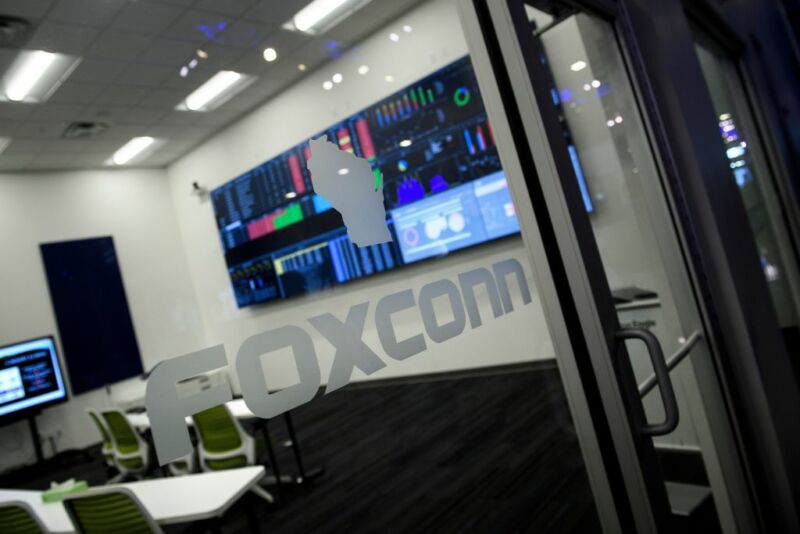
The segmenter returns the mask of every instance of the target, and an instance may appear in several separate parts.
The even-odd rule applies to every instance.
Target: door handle
[[[679,420],[679,413],[676,399],[666,363],[660,343],[654,334],[648,330],[637,328],[620,329],[614,336],[619,341],[630,339],[636,339],[641,341],[646,345],[651,361],[663,403],[665,418],[663,422],[652,424],[644,424],[639,431],[645,435],[653,436],[669,434],[677,427]]]

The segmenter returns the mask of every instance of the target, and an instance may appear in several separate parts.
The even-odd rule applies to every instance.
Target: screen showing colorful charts
[[[314,194],[306,163],[310,156],[307,140],[212,191],[212,202],[237,303],[240,307],[315,291],[520,232],[518,223],[471,63],[466,56],[312,137],[324,134],[341,148],[369,161],[376,176],[382,176],[388,224],[394,241],[361,249],[350,243],[340,215],[321,197]]]

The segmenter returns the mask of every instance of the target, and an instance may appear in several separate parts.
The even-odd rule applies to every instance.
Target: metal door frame
[[[568,266],[564,271],[568,281],[566,290],[577,308],[579,319],[583,327],[584,340],[592,349],[592,361],[604,402],[604,406],[620,459],[631,458],[631,452],[643,444],[628,430],[617,427],[617,418],[625,416],[625,407],[621,397],[625,394],[616,383],[608,363],[612,361],[611,349],[614,345],[610,338],[617,327],[615,318],[611,320],[607,317],[613,309],[606,296],[591,288],[604,285],[593,285],[591,281],[597,282],[598,275],[604,280],[602,266],[596,253],[592,253],[590,245],[586,258],[578,248],[582,245],[586,253],[586,242],[593,240],[587,216],[577,221],[571,220],[570,212],[580,213],[575,202],[579,197],[576,191],[569,192],[570,188],[576,189],[574,180],[563,180],[559,183],[558,175],[572,176],[568,162],[562,161],[543,147],[548,146],[548,129],[542,126],[543,120],[542,115],[547,115],[547,107],[537,106],[531,76],[520,76],[530,69],[515,43],[514,18],[510,14],[510,9],[517,9],[517,18],[520,19],[522,0],[508,0],[507,4],[462,0],[462,12],[469,11],[469,4],[476,11],[484,26],[484,32],[488,23],[498,43],[493,55],[496,70],[479,73],[479,79],[483,86],[486,77],[493,75],[502,83],[503,76],[513,79],[511,94],[516,90],[516,97],[505,93],[505,109],[496,113],[509,113],[509,100],[517,100],[511,104],[518,115],[521,109],[529,131],[521,133],[528,136],[529,146],[521,150],[536,156],[530,164],[534,161],[539,180],[543,181],[541,193],[546,197],[544,208],[545,217],[549,219],[554,232],[551,253],[560,255],[562,266]],[[655,529],[654,515],[643,511],[648,508],[663,520],[663,510],[653,509],[654,503],[661,498],[652,496],[659,491],[648,485],[649,479],[653,477],[652,473],[644,476],[640,470],[623,467],[621,471],[627,487],[637,529],[641,531]],[[703,273],[703,262],[697,261],[698,239],[691,224],[693,217],[688,217],[685,209],[677,212],[678,224],[668,216],[664,228],[678,228],[677,238],[683,247],[689,244],[687,258],[677,257],[673,266],[667,266],[667,273],[674,272],[676,267],[689,275],[689,280],[679,284],[691,288],[697,278],[695,269],[700,266]],[[632,19],[629,8],[601,0],[594,0],[587,3],[588,10],[614,16],[616,29],[622,36],[620,45],[629,64],[633,55],[634,63],[641,67],[642,54],[637,45],[636,38],[644,30],[640,27],[637,32],[630,29]],[[751,504],[747,491],[748,485],[736,468],[730,475],[734,480],[729,480],[734,495],[730,508],[736,511],[736,525],[745,530],[751,530],[753,523]],[[674,143],[659,143],[663,158],[656,158],[661,165],[662,175],[667,177],[666,197],[671,206],[684,204],[682,185],[675,178]],[[654,111],[654,96],[648,85],[647,70],[634,67],[631,79],[635,90],[647,109],[642,115],[649,130],[664,130],[664,124],[659,122],[659,114]],[[695,301],[694,291],[682,291],[686,301],[683,306],[676,297],[676,306],[685,309],[695,309],[694,315],[703,315],[697,318],[704,326],[709,317],[718,319],[718,314],[713,313],[714,307],[703,305],[711,292],[701,283],[698,290],[700,302]],[[731,464],[741,466],[739,453],[728,421],[710,421],[722,430],[721,435],[731,437],[718,444],[729,473]],[[723,263],[728,257],[712,246],[711,251],[717,260],[711,265],[725,276],[729,287],[731,283],[728,266]],[[710,398],[713,413],[726,413],[727,407],[722,392],[716,391]],[[717,348],[730,348],[730,340],[720,342],[718,320],[710,330],[712,338],[709,342]],[[768,314],[754,329],[768,334],[775,329],[774,322],[770,324]],[[718,380],[712,365],[702,370],[708,379]],[[765,281],[760,289],[757,279],[750,289],[751,294],[763,289],[762,298],[766,292]],[[753,340],[755,333],[746,328],[741,331],[733,331],[741,337],[743,332],[748,340]],[[553,135],[554,121],[550,118],[550,140],[561,135]],[[732,316],[737,319],[735,311],[740,311],[742,300],[738,300]],[[641,76],[644,80],[644,96],[637,83]],[[516,191],[515,199],[534,192]],[[723,303],[731,303],[731,297],[737,294],[728,292]],[[505,62],[503,72],[498,72],[496,66],[497,62]],[[750,356],[753,351],[740,351],[738,355]],[[791,525],[791,517],[786,517],[785,525]],[[595,309],[604,309],[606,313],[596,314]],[[640,497],[649,491],[651,499]],[[689,151],[693,159],[698,156],[696,152]],[[650,471],[652,467],[644,465],[645,471]],[[550,93],[539,88],[540,97],[545,92]],[[531,186],[530,170],[526,168]],[[717,224],[709,228],[718,231]],[[726,390],[728,400],[730,400],[730,391]],[[483,38],[490,41],[485,31]],[[655,128],[649,122],[654,119]],[[543,225],[540,214],[539,225]],[[675,240],[674,230],[670,229]],[[749,344],[744,349],[752,348]],[[662,135],[661,141],[667,137]],[[679,147],[685,151],[687,147]],[[743,326],[741,320],[737,324]]]

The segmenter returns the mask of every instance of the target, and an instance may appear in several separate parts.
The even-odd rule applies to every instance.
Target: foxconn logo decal
[[[189,454],[193,448],[184,417],[232,400],[232,392],[227,382],[185,397],[178,397],[176,383],[194,376],[227,367],[238,375],[244,400],[248,408],[259,418],[272,418],[310,401],[317,393],[321,384],[321,372],[313,340],[307,329],[312,328],[336,349],[325,390],[325,395],[349,384],[354,368],[369,376],[385,367],[392,360],[402,361],[422,353],[432,344],[444,343],[462,334],[468,326],[472,330],[481,327],[490,309],[493,319],[514,311],[510,287],[517,287],[523,306],[531,303],[531,296],[521,264],[515,258],[493,263],[490,268],[483,267],[459,274],[457,280],[441,279],[424,285],[416,295],[410,288],[384,296],[373,305],[370,301],[353,304],[343,318],[327,312],[310,318],[304,324],[282,326],[248,337],[240,346],[234,362],[229,366],[224,345],[219,345],[164,361],[152,371],[146,390],[146,404],[159,463],[163,465]],[[297,383],[279,391],[270,392],[261,363],[286,348],[291,348],[299,379]],[[419,332],[399,339],[393,320],[400,311],[416,309],[421,320]],[[362,338],[368,320],[375,327],[380,343],[380,351],[364,342]],[[444,321],[436,315],[434,299],[446,298],[449,310]],[[489,305],[485,310],[479,309],[475,290],[480,287],[488,295]],[[359,234],[367,244],[383,233],[380,228],[373,233]]]

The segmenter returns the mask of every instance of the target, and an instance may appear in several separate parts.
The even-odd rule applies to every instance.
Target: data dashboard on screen
[[[312,292],[518,233],[519,225],[477,83],[469,58],[465,56],[336,124],[310,138],[325,134],[341,148],[369,161],[377,178],[382,178],[387,220],[393,239],[388,243],[359,248],[349,241],[341,216],[320,196],[314,194],[307,164],[310,154],[308,139],[218,188],[210,193],[227,265],[237,304],[241,307]]]
[[[67,391],[61,371],[53,337],[45,337],[0,347],[0,422],[18,417],[25,413],[35,412],[42,407],[67,400]]]

